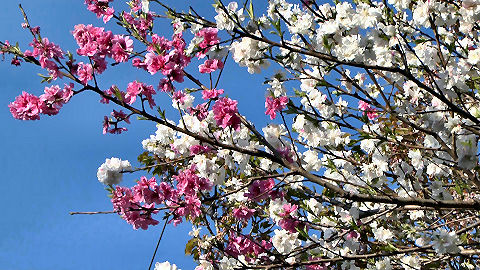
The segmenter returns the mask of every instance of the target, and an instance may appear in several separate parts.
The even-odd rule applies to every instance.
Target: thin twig
[[[107,214],[118,213],[118,211],[90,211],[88,212],[71,212],[68,214],[73,215],[81,215],[79,214],[88,215],[103,214]]]
[[[163,227],[159,238],[154,252],[152,257],[151,260],[148,270],[150,270],[152,266],[154,259],[160,243],[162,238],[168,222],[168,217],[165,221],[164,225]]]

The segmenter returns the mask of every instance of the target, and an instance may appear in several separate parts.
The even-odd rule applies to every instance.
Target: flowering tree
[[[119,134],[125,132],[132,116],[157,124],[158,132],[141,142],[145,152],[138,156],[138,166],[117,158],[107,159],[97,170],[98,181],[106,185],[115,212],[136,229],[157,225],[161,219],[173,225],[188,221],[195,227],[184,251],[198,261],[199,269],[473,269],[479,264],[480,167],[478,163],[478,140],[480,133],[480,55],[479,36],[480,2],[472,0],[458,1],[362,1],[325,3],[309,0],[294,1],[271,0],[263,11],[251,1],[226,3],[215,1],[215,18],[205,18],[191,7],[188,12],[178,12],[158,0],[129,1],[126,11],[114,11],[112,0],[85,0],[86,6],[107,24],[113,20],[124,28],[124,33],[115,34],[102,27],[78,24],[71,33],[79,45],[74,55],[40,35],[40,29],[30,25],[26,15],[23,26],[33,36],[32,49],[22,50],[20,46],[2,42],[1,53],[10,56],[14,65],[28,62],[40,66],[49,73],[43,77],[43,82],[66,81],[65,86],[49,85],[40,96],[24,92],[8,105],[13,117],[22,120],[37,120],[46,115],[55,115],[73,97],[87,91],[98,93],[101,103],[115,105],[111,115],[104,118],[103,133]],[[265,115],[272,121],[259,129],[238,110],[238,102],[228,97],[229,89],[222,89],[220,81],[225,64],[231,58],[249,73],[266,73]],[[150,73],[157,86],[134,80],[125,86],[101,87],[101,74],[119,63]],[[154,22],[170,19],[174,35],[165,36],[154,31]],[[156,105],[159,99],[170,99],[181,117],[175,118]],[[123,175],[140,171],[145,174],[131,187],[121,185]],[[173,263],[165,262],[155,264],[155,269],[177,269]],[[185,80],[194,83],[194,88],[181,87]],[[270,65],[282,70],[273,73],[266,68]]]

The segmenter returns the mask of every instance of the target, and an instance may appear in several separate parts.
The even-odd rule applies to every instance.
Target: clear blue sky
[[[1,88],[0,95],[0,117],[3,129],[0,133],[0,168],[2,172],[0,203],[3,207],[0,225],[0,270],[53,269],[147,269],[147,268],[162,226],[151,227],[148,231],[136,231],[128,224],[115,215],[69,216],[69,211],[96,211],[113,209],[103,188],[96,178],[96,170],[105,159],[113,156],[130,160],[135,166],[136,157],[142,152],[141,140],[154,133],[155,127],[150,123],[134,121],[126,134],[118,135],[101,135],[101,123],[104,115],[109,114],[114,107],[100,104],[98,97],[90,93],[77,96],[54,117],[44,117],[39,121],[20,121],[12,118],[7,106],[23,89],[39,96],[45,86],[36,74],[42,70],[27,64],[17,67],[10,66],[9,60],[0,63]],[[82,0],[69,1],[51,0],[22,0],[22,4],[28,14],[31,24],[41,26],[42,34],[66,50],[74,51],[77,47],[70,31],[79,23],[103,26],[103,22],[87,11]],[[251,119],[260,121],[259,128],[267,119],[263,113],[264,91],[267,86],[262,86],[263,76],[252,77],[244,70],[233,69],[224,76],[220,85],[232,97],[240,100],[240,109]],[[178,227],[168,226],[155,261],[172,261],[183,269],[193,269],[194,263],[183,252],[191,225],[185,224]],[[23,50],[28,49],[31,36],[19,26],[23,20],[18,7],[18,0],[3,1],[0,11],[0,40],[19,41]],[[124,89],[129,81],[148,78],[144,73],[129,73],[130,68],[125,66],[112,70],[101,77],[100,85],[106,89],[113,83]],[[181,6],[187,3],[197,6],[199,11],[209,14],[214,10],[203,0],[190,1],[178,0],[174,4]],[[157,103],[164,104],[169,108],[171,103],[163,96],[157,96]],[[126,175],[123,184],[131,186],[134,182],[135,177]],[[156,85],[158,77],[148,82]],[[63,85],[63,80],[53,83]],[[167,29],[167,36],[171,35],[171,30]],[[115,27],[110,23],[107,28]],[[115,1],[122,4],[126,1]]]

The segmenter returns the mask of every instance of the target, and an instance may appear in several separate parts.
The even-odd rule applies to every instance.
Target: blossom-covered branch
[[[334,2],[270,0],[263,5],[254,1],[232,2],[214,1],[215,17],[206,18],[192,6],[188,11],[178,11],[159,0],[131,0],[122,12],[115,12],[113,1],[85,0],[87,8],[105,21],[105,27],[77,24],[72,33],[78,45],[75,56],[41,35],[39,27],[32,27],[24,12],[25,27],[32,36],[31,50],[23,50],[7,41],[0,43],[0,53],[12,56],[12,64],[33,63],[46,71],[42,81],[66,80],[65,86],[48,85],[40,96],[24,92],[8,105],[13,117],[22,120],[34,120],[58,114],[74,96],[87,92],[97,93],[101,102],[116,107],[110,115],[103,118],[103,134],[124,133],[132,115],[157,126],[157,131],[141,142],[144,152],[138,156],[139,166],[133,170],[130,162],[116,158],[107,159],[98,169],[97,177],[107,188],[115,212],[136,229],[157,225],[160,212],[174,225],[188,221],[194,226],[185,251],[199,263],[197,270],[227,269],[473,269],[478,264],[480,167],[478,161],[478,141],[480,134],[480,57],[479,24],[480,4],[474,1],[348,1]],[[242,113],[239,102],[228,96],[234,89],[224,89],[220,79],[226,72],[236,72],[244,66],[250,74],[263,73],[266,85],[251,89],[265,92],[265,126],[261,127]],[[152,75],[151,82],[134,80],[124,86],[102,84],[102,73],[121,64]],[[153,24],[160,19],[171,19],[173,35],[157,32]],[[121,184],[126,172],[144,173],[131,188]],[[110,20],[119,24],[126,31],[116,34],[106,29]],[[175,114],[158,106],[160,98],[171,100]],[[156,263],[155,269],[177,269],[176,264]],[[196,88],[185,88],[185,78]]]

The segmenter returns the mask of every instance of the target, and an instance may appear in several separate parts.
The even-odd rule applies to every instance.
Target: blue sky
[[[154,133],[155,125],[135,120],[124,135],[103,135],[100,128],[103,116],[109,114],[114,107],[99,104],[99,98],[92,93],[87,93],[74,97],[55,117],[44,117],[39,121],[21,121],[11,118],[7,105],[24,90],[40,96],[46,84],[40,84],[40,79],[37,75],[41,70],[28,64],[17,67],[10,66],[8,59],[0,64],[0,74],[2,81],[0,96],[0,117],[3,129],[0,135],[2,181],[0,202],[3,206],[0,228],[0,270],[55,269],[147,269],[152,254],[162,226],[151,227],[148,231],[136,231],[128,224],[115,215],[70,216],[69,211],[99,211],[113,209],[103,188],[96,178],[96,171],[99,165],[112,156],[130,160],[135,166],[136,157],[142,152],[141,141]],[[104,26],[103,22],[87,11],[82,0],[71,1],[49,0],[23,0],[22,4],[29,17],[31,24],[40,26],[43,35],[66,50],[74,51],[77,47],[70,31],[79,23]],[[240,101],[239,107],[251,120],[260,119],[259,128],[268,120],[263,113],[264,91],[266,87],[261,85],[264,75],[252,77],[243,69],[231,69],[222,79],[219,88],[225,88],[228,95]],[[184,255],[184,245],[188,239],[189,223],[176,227],[168,226],[156,257],[156,261],[170,260],[183,269],[194,269],[193,260]],[[28,49],[32,37],[19,26],[23,20],[16,1],[4,1],[0,10],[0,40],[19,41],[22,50]],[[113,83],[124,89],[128,82],[139,79],[155,85],[159,79],[150,77],[143,73],[132,73],[128,66],[118,66],[101,76],[100,85],[106,89]],[[176,0],[175,5],[184,7],[186,3],[199,6],[198,11],[212,14],[213,9],[202,0],[192,1]],[[172,107],[166,96],[157,96],[157,103],[165,107]],[[136,177],[127,175],[123,184],[131,186]],[[111,23],[105,26],[117,33],[123,33]],[[166,36],[171,36],[171,30],[166,28]],[[232,68],[232,61],[230,57],[228,68]],[[63,80],[53,83],[63,85]],[[126,1],[115,1],[122,4]]]

